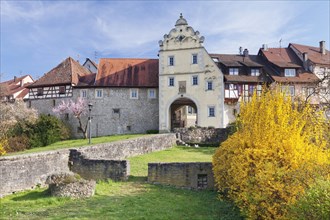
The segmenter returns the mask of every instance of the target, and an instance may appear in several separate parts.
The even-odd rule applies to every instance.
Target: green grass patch
[[[217,193],[213,191],[197,191],[158,185],[154,185],[146,183],[147,168],[147,162],[183,162],[210,161],[216,148],[197,148],[175,147],[170,149],[130,158],[131,170],[132,177],[126,182],[101,181],[97,183],[95,197],[84,199],[56,198],[49,195],[47,189],[38,189],[24,192],[8,196],[0,200],[0,219],[97,219],[126,220],[132,219],[137,220],[141,219],[148,220],[178,219],[183,220],[199,220],[226,219],[230,220],[241,219],[239,212],[230,202],[217,200]]]
[[[90,144],[88,144],[88,139],[75,139],[71,140],[68,140],[57,142],[53,144],[44,147],[34,148],[27,150],[19,152],[11,153],[6,154],[6,156],[23,154],[30,153],[34,153],[47,151],[54,150],[64,149],[76,147],[90,146]],[[147,134],[131,134],[127,135],[119,135],[107,136],[92,138],[91,145],[93,145],[103,143],[112,142],[116,141],[123,140],[144,136]]]
[[[216,148],[212,147],[192,148],[194,147],[174,147],[169,149],[161,151],[134,157],[128,158],[129,162],[130,160],[131,175],[136,177],[145,176],[145,178],[148,174],[148,163],[153,162],[212,162],[212,156],[215,152]]]

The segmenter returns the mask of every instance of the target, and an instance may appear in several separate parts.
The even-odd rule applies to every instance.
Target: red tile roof
[[[158,74],[159,70],[158,65],[158,59],[130,59],[108,58],[104,58],[99,60],[98,72],[96,76],[95,82],[95,86],[100,86],[123,87],[158,87]]]
[[[223,54],[208,54],[213,58],[218,58],[219,62],[223,63],[225,66],[230,67],[238,67],[242,66],[253,67],[263,67],[263,64],[261,60],[255,55],[249,55],[246,57],[245,57],[242,55]]]
[[[292,43],[288,46],[290,47],[290,45],[299,51],[301,54],[307,52],[309,60],[316,64],[329,65],[330,65],[330,54],[328,50],[325,50],[326,54],[322,54],[319,47],[314,47]]]
[[[0,95],[1,97],[8,96],[14,96],[14,98],[23,98],[28,94],[28,90],[27,88],[31,83],[31,81],[33,81],[32,77],[29,75],[24,75],[26,76],[19,77],[15,77],[14,79],[0,83]],[[21,82],[23,83],[21,87]]]
[[[56,85],[71,84],[77,85],[79,82],[79,77],[81,77],[90,74],[89,70],[88,70],[82,66],[76,61],[70,57],[66,59],[57,66],[51,70],[39,79],[36,82],[29,86],[29,88],[44,86]]]
[[[305,72],[303,73],[299,73],[298,76],[294,77],[285,77],[272,75],[272,77],[276,82],[283,83],[315,83],[319,81],[319,78],[314,74],[309,72]]]
[[[268,61],[274,64],[279,67],[284,68],[297,68],[301,67],[301,62],[291,49],[287,48],[270,48],[267,50],[261,49],[262,53],[264,54]]]
[[[249,83],[247,82],[258,83],[264,83],[266,82],[264,78],[263,80],[263,77],[254,76],[240,75],[224,75],[225,81],[228,82],[245,82]]]

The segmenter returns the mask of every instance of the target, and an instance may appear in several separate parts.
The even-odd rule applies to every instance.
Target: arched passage
[[[175,128],[186,127],[194,126],[198,124],[198,120],[197,113],[198,111],[196,103],[190,99],[181,97],[172,102],[169,109],[170,111],[170,121],[171,131]]]

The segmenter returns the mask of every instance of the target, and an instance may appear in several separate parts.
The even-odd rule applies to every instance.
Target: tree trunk
[[[87,139],[87,124],[89,123],[86,123],[85,129],[82,124],[81,119],[80,117],[77,117],[79,124],[79,129],[81,130],[83,134],[83,138],[86,139]]]

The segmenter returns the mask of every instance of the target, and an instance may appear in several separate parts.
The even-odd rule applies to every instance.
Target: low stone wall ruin
[[[129,166],[128,162],[121,161],[117,162],[108,162],[111,160],[121,160],[131,156],[139,155],[155,151],[163,150],[174,146],[176,139],[175,134],[161,134],[159,135],[150,135],[128,140],[102,144],[79,148],[74,149],[83,154],[85,160],[80,161],[85,169],[84,171],[93,172],[93,176],[102,178],[109,176],[119,179],[126,179],[123,177],[129,175]],[[70,171],[69,164],[69,159],[70,149],[60,150],[14,156],[6,156],[0,157],[0,197],[16,192],[33,188],[38,185],[44,186],[48,176],[55,173],[65,173]]]
[[[111,179],[116,181],[120,181],[127,180],[130,173],[130,166],[129,161],[125,160],[115,160],[95,159],[91,159],[87,158],[80,152],[76,150],[70,150],[70,160],[69,162],[71,171],[80,175],[82,178],[90,180],[102,180]]]
[[[210,145],[214,145],[218,146],[219,144],[227,139],[230,132],[230,128],[199,128],[191,127],[189,128],[175,128],[173,132],[177,133],[179,139],[188,144],[199,144]]]
[[[148,163],[148,182],[158,184],[170,185],[178,187],[193,189],[208,189],[212,190],[215,189],[213,172],[212,169],[212,162],[192,162],[190,163]]]

